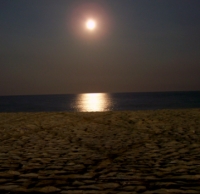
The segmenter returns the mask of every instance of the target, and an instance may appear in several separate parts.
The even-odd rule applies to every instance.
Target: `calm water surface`
[[[165,109],[188,108],[200,108],[200,91],[194,92],[165,92],[143,93],[88,93],[78,94],[56,95],[44,95],[22,96],[0,96],[0,112],[28,112],[51,111],[85,112],[102,111],[109,111],[132,110],[146,110]]]

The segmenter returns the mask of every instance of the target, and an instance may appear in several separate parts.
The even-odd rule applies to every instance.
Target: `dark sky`
[[[200,0],[100,0],[92,1],[78,0],[0,0],[0,95],[46,94],[60,94],[90,92],[139,92],[162,91],[177,91],[200,90]],[[97,22],[97,29],[92,32],[88,31],[83,27],[83,23],[87,17],[94,17]]]

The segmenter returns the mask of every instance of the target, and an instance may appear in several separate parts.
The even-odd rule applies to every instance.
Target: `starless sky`
[[[200,0],[83,0],[0,0],[0,95],[46,94],[58,94],[92,92],[138,92],[161,91],[177,91],[200,90]],[[84,25],[87,19],[96,19],[96,29],[92,31],[86,30]]]

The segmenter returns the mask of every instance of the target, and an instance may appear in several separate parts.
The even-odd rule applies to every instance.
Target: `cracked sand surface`
[[[154,193],[200,193],[200,109],[189,109],[187,110],[168,110],[146,111],[103,112],[89,113],[66,113],[62,112],[52,113],[0,113],[0,189],[1,193],[95,193],[130,193],[143,193],[147,194]]]

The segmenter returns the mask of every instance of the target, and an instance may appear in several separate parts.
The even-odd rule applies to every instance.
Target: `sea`
[[[62,111],[67,112],[93,112],[116,111],[124,111],[147,110],[170,109],[179,109],[196,108],[200,108],[200,91],[189,91],[185,92],[153,92],[131,93],[84,93],[78,94],[44,95],[38,95],[4,96],[0,96],[0,112],[58,112]]]

